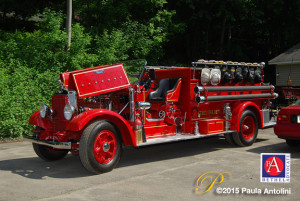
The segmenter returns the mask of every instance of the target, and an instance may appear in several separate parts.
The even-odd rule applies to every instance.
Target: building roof
[[[277,56],[268,62],[270,66],[271,65],[276,65],[293,64],[300,63],[300,43],[296,45],[289,49],[283,53]]]

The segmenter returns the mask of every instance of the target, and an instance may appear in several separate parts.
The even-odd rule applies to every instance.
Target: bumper
[[[47,146],[58,149],[67,149],[71,150],[72,146],[71,142],[64,142],[50,141],[39,139],[38,139],[33,136],[26,134],[28,133],[23,133],[22,135],[24,140],[29,141],[33,143],[34,143]]]
[[[300,139],[300,125],[298,124],[277,124],[274,128],[274,132],[279,138],[288,139]]]

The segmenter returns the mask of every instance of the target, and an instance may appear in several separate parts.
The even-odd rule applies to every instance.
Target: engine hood
[[[64,85],[67,90],[75,90],[80,98],[84,98],[103,94],[119,90],[125,89],[130,87],[130,82],[128,78],[127,74],[122,64],[117,64],[113,65],[107,65],[90,68],[73,71],[61,73],[60,77],[61,81]]]

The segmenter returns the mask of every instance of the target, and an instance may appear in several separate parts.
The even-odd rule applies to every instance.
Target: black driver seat
[[[159,85],[157,89],[156,90],[149,93],[149,100],[152,101],[165,101],[166,99],[166,95],[169,90],[172,89],[177,82],[178,78],[173,79],[171,78],[167,78],[159,81]]]

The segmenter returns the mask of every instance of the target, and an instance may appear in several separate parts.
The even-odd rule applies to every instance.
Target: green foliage
[[[175,15],[175,11],[165,9],[167,2],[166,0],[118,0],[94,1],[74,0],[74,11],[80,23],[88,29],[92,35],[96,35],[96,43],[94,48],[101,52],[103,47],[109,48],[110,56],[117,55],[117,59],[109,58],[110,61],[119,61],[128,58],[132,59],[147,58],[152,63],[156,63],[163,55],[163,46],[168,40],[169,34],[178,28],[178,24],[173,22],[172,19]],[[118,49],[113,50],[113,47],[118,47]],[[103,56],[107,58],[108,54]],[[121,53],[114,54],[118,51]],[[117,42],[118,46],[114,46]]]
[[[118,62],[122,60],[127,60],[129,56],[128,53],[130,45],[128,42],[128,37],[121,31],[116,29],[110,32],[106,30],[104,32],[101,36],[96,36],[95,39],[95,43],[94,48],[98,58],[97,63],[102,64],[109,63],[107,64],[112,64]]]
[[[90,49],[89,47],[92,39],[89,35],[85,34],[83,28],[76,23],[73,27],[73,37],[71,52],[66,52],[66,46],[67,38],[66,33],[61,29],[62,21],[62,14],[47,10],[43,14],[43,21],[38,23],[39,29],[33,32],[20,32],[10,33],[0,32],[0,43],[1,47],[0,52],[0,82],[1,86],[0,91],[0,138],[19,137],[22,132],[29,131],[30,127],[27,122],[32,113],[36,111],[41,103],[50,104],[52,94],[58,90],[59,82],[59,74],[67,70],[71,70],[93,66],[97,61],[97,55],[89,53]]]
[[[18,65],[11,74],[3,68],[1,68],[0,75],[3,79],[1,79],[1,83],[2,89],[0,92],[0,109],[1,107],[0,114],[1,119],[0,124],[0,138],[19,137],[21,133],[25,131],[28,132],[30,128],[28,124],[28,120],[31,115],[37,110],[41,102],[49,104],[51,100],[48,94],[53,94],[54,90],[52,90],[57,88],[57,73],[59,72],[46,71],[42,73],[39,72],[34,69],[19,65],[18,63],[11,65]]]

